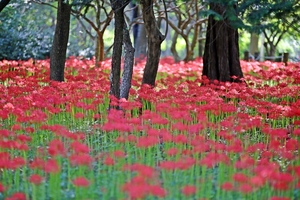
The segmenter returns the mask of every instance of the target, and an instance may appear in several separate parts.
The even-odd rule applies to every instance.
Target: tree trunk
[[[250,46],[249,50],[250,54],[254,56],[256,52],[257,53],[259,51],[258,48],[259,35],[255,33],[251,33],[250,42]]]
[[[134,57],[138,59],[137,60],[145,58],[147,53],[147,40],[145,28],[144,24],[138,24],[137,27],[137,37],[136,39],[134,49],[135,47],[135,53]]]
[[[100,33],[97,33],[96,41],[96,45],[95,56],[96,66],[99,67],[99,63],[100,61],[104,61],[104,43],[103,36],[102,32],[98,32]]]
[[[0,3],[0,12],[9,4],[10,0],[1,0]]]
[[[112,95],[119,100],[120,96],[120,81],[121,61],[122,51],[123,35],[123,31],[125,22],[124,15],[124,10],[125,6],[129,3],[129,1],[124,3],[123,0],[111,0],[111,5],[115,15],[114,17],[115,21],[114,40],[113,52],[112,57],[112,62],[110,78],[110,95]]]
[[[213,16],[209,16],[208,23],[206,38],[204,57],[203,58],[204,62],[203,71],[203,75],[207,77],[210,81],[217,80],[222,82],[231,81],[240,81],[239,79],[243,77],[243,75],[240,64],[239,57],[238,34],[238,30],[232,27],[227,19],[216,21]],[[222,4],[211,3],[209,8],[223,16],[226,8],[221,5]]]
[[[124,54],[125,59],[124,60],[124,70],[123,70],[121,86],[120,91],[120,98],[124,98],[127,100],[129,96],[129,91],[131,87],[131,83],[133,71],[134,59],[134,52],[135,50],[132,45],[128,29],[126,23],[124,25],[123,34]]]
[[[55,30],[54,38],[50,54],[50,80],[59,81],[64,81],[64,72],[66,56],[67,46],[68,41],[69,37],[70,17],[71,13],[71,7],[69,4],[63,3],[63,0],[59,0],[58,2],[57,15],[57,22]]]
[[[131,5],[132,13],[132,17],[131,21],[135,21],[137,18],[139,14],[139,12],[138,5],[137,5],[135,0],[131,0],[130,7]],[[132,28],[133,32],[133,37],[134,47],[136,47],[136,43],[138,36],[138,25],[139,24],[135,23]]]
[[[180,57],[176,49],[176,47],[178,36],[178,34],[175,30],[174,35],[172,38],[171,49],[170,47],[171,51],[171,52],[176,63],[180,61]]]
[[[166,38],[161,33],[158,27],[157,26],[154,14],[153,7],[153,1],[151,0],[142,0],[141,2],[144,22],[146,31],[148,38],[148,48],[146,65],[144,71],[142,82],[142,84],[148,84],[152,86],[155,86],[155,81],[158,69],[159,62],[161,50],[161,45],[162,41]]]

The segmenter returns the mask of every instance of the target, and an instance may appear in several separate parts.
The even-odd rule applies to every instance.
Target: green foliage
[[[219,14],[211,10],[205,11],[201,14],[208,16],[213,15],[216,20],[221,20],[226,19],[230,21],[231,25],[237,28],[242,28],[252,32],[260,33],[264,30],[279,30],[287,29],[287,26],[292,26],[294,30],[298,29],[295,25],[299,20],[300,4],[298,0],[289,0],[285,1],[273,0],[244,0],[240,1],[232,0],[208,0],[207,3],[210,4],[219,4],[225,7],[225,13]]]
[[[49,57],[50,47],[51,49],[53,31],[49,25],[40,22],[45,19],[45,15],[39,15],[37,7],[29,9],[30,6],[35,6],[30,4],[18,3],[12,3],[7,6],[0,14],[0,47],[0,59],[17,60],[21,59],[22,60],[32,58],[41,59]],[[30,15],[24,15],[25,12]],[[41,26],[37,26],[38,23]]]

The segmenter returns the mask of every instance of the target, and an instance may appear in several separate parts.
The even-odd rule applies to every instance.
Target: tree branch
[[[9,4],[10,0],[1,0],[0,3],[0,12]]]

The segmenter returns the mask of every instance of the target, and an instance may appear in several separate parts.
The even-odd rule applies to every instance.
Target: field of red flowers
[[[27,61],[0,61],[0,199],[30,199],[35,200],[60,199],[200,199],[227,200],[231,199],[276,200],[285,200],[300,199],[300,159],[299,155],[300,129],[300,63],[292,63],[285,67],[282,63],[262,62],[241,62],[245,78],[245,84],[215,82],[211,85],[207,79],[201,77],[202,67],[201,59],[186,63],[176,63],[170,58],[161,59],[156,88],[140,86],[144,63],[140,62],[134,67],[134,76],[129,100],[117,100],[109,96],[109,73],[111,60],[104,61],[101,68],[95,68],[93,60],[70,58],[66,62],[65,83],[49,82],[49,60]],[[108,110],[109,102],[120,104],[123,110]]]

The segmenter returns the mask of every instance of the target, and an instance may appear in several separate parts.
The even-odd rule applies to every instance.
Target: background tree
[[[172,1],[167,4],[169,15],[169,23],[170,27],[174,30],[174,34],[172,38],[171,51],[176,62],[177,61],[181,60],[181,59],[176,49],[176,45],[178,40],[178,36],[180,36],[184,39],[185,45],[185,57],[182,59],[187,62],[195,58],[194,51],[195,48],[200,41],[206,39],[203,37],[200,38],[200,29],[202,25],[207,21],[207,17],[201,17],[199,13],[205,9],[206,9],[206,6],[197,0],[190,0],[188,1],[180,1],[177,3]],[[159,15],[163,17],[163,13]]]
[[[64,72],[66,56],[67,46],[69,35],[70,21],[71,9],[71,5],[67,3],[64,2],[64,0],[58,0],[57,15],[57,22],[54,37],[52,46],[50,54],[50,80],[59,81],[64,81]]]
[[[113,18],[113,11],[109,9],[108,2],[104,0],[95,0],[93,1],[92,1],[88,4],[81,5],[78,9],[72,9],[72,13],[78,20],[83,27],[90,36],[92,39],[96,40],[95,47],[95,62],[97,66],[99,65],[99,61],[104,61],[105,57],[104,46],[104,34],[111,21]],[[83,20],[84,20],[92,27],[96,34],[96,36],[93,35],[82,21]],[[96,14],[88,16],[91,13],[88,11],[92,11]]]
[[[210,2],[209,6],[212,13],[208,19],[208,25],[206,34],[206,38],[205,49],[203,59],[203,75],[207,77],[210,80],[217,80],[222,82],[231,81],[239,81],[243,76],[240,64],[239,57],[238,33],[237,29],[233,27],[231,23],[230,18],[237,19],[231,16],[236,16],[236,5],[235,1],[221,1],[223,2],[214,3]]]
[[[114,42],[112,58],[112,62],[110,78],[110,94],[118,99],[119,99],[120,95],[120,83],[121,63],[122,50],[123,34],[123,29],[125,21],[124,18],[124,9],[126,5],[125,3],[124,5],[122,0],[111,0],[111,6],[114,13],[115,24],[114,35]]]
[[[130,6],[131,4],[132,16],[130,22],[131,20],[131,22],[129,26],[132,27],[133,37],[134,42],[135,54],[134,56],[136,60],[144,59],[146,57],[147,51],[147,40],[145,27],[143,21],[141,10],[141,6],[134,0],[132,0]]]
[[[278,0],[265,0],[261,1],[253,0],[248,1],[244,1],[240,4],[238,9],[241,16],[244,20],[244,28],[250,32],[255,34],[263,33],[265,38],[265,43],[263,44],[266,50],[266,55],[270,57],[275,57],[276,49],[280,41],[288,34],[298,29],[295,24],[299,24],[300,17],[299,16],[300,7],[300,3],[298,0],[276,1]]]
[[[165,37],[160,31],[157,25],[154,13],[153,6],[153,1],[151,0],[141,0],[142,10],[145,27],[148,39],[148,43],[147,44],[148,48],[147,55],[147,59],[146,63],[142,80],[142,84],[148,84],[152,86],[155,86],[155,81],[158,69],[161,51],[161,44],[165,38]],[[166,32],[167,34],[167,30],[166,28]]]

